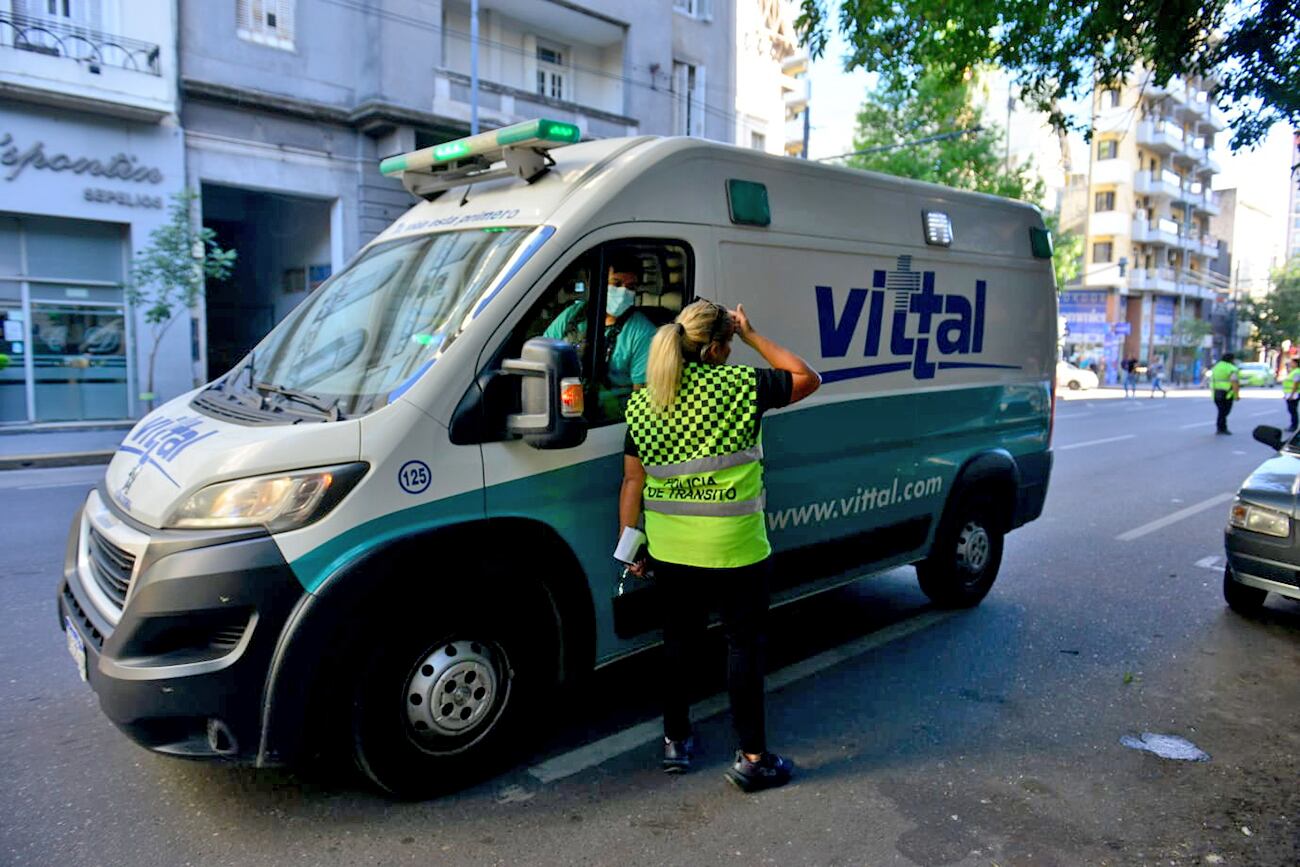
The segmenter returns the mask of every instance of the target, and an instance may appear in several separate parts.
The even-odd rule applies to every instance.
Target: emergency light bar
[[[408,191],[426,198],[458,184],[509,175],[531,182],[544,173],[551,162],[545,152],[550,148],[576,143],[581,139],[581,132],[575,124],[543,119],[536,119],[381,160],[380,171],[386,176],[399,176]],[[506,162],[505,168],[493,168],[493,163]]]

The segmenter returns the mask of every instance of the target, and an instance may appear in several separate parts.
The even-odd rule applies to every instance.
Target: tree
[[[1084,250],[1084,237],[1074,232],[1059,230],[1059,216],[1053,213],[1045,215],[1045,222],[1053,237],[1053,265],[1058,291],[1062,291],[1077,279],[1081,273]]]
[[[1090,4],[1051,0],[892,0],[878,3],[865,0],[802,0],[796,27],[815,58],[824,54],[834,17],[850,50],[844,66],[876,72],[893,88],[914,82],[929,70],[942,69],[953,83],[967,71],[989,62],[1012,72],[1021,88],[1021,98],[1035,110],[1046,112],[1057,129],[1081,127],[1063,113],[1059,100],[1084,98],[1095,85],[1110,87],[1125,83],[1139,67],[1149,69],[1158,83],[1179,76],[1213,73],[1220,83],[1214,97],[1221,107],[1232,106],[1233,149],[1254,145],[1278,120],[1300,126],[1300,9],[1293,0],[1252,0],[1246,4],[1224,0],[1099,0]]]
[[[864,151],[847,159],[850,166],[966,189],[1036,202],[1043,196],[1043,186],[1026,165],[1007,166],[1002,155],[1002,134],[999,128],[985,123],[980,107],[974,101],[974,76],[954,80],[939,71],[931,71],[909,84],[897,86],[885,83],[869,94],[858,115],[854,151]]]
[[[1174,323],[1172,331],[1172,356],[1171,363],[1175,384],[1182,381],[1181,370],[1179,362],[1183,350],[1190,349],[1189,360],[1195,360],[1197,347],[1202,345],[1205,337],[1211,334],[1213,327],[1211,322],[1193,317],[1182,317]]]
[[[1008,166],[1003,155],[1004,131],[986,120],[974,99],[976,83],[967,77],[954,84],[941,74],[923,75],[914,85],[900,90],[883,86],[870,93],[858,115],[854,146],[857,153],[846,160],[853,167],[1035,202],[1043,199],[1044,183],[1033,175],[1031,164]],[[1049,213],[1044,218],[1055,242],[1053,264],[1058,288],[1063,288],[1078,276],[1083,250],[1083,237],[1059,230],[1059,217]]]
[[[1242,317],[1252,323],[1255,329],[1252,339],[1264,348],[1280,349],[1283,341],[1300,342],[1300,260],[1293,260],[1287,265],[1274,273],[1272,277],[1274,288],[1261,299],[1244,301]]]
[[[134,259],[126,291],[127,299],[132,306],[143,307],[143,315],[153,340],[148,359],[146,394],[142,395],[152,410],[155,397],[155,367],[161,340],[183,311],[194,307],[201,296],[205,279],[222,279],[229,274],[237,255],[236,250],[222,250],[215,242],[215,234],[210,228],[196,227],[191,208],[199,195],[190,189],[172,196],[168,221],[150,234],[149,243]]]

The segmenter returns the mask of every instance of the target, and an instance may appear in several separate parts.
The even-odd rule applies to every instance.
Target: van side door
[[[596,614],[598,660],[651,641],[650,625],[637,628],[638,635],[615,629],[612,600],[618,592],[622,568],[611,556],[618,536],[618,496],[622,478],[626,402],[633,390],[643,386],[650,342],[656,329],[672,320],[692,295],[697,265],[689,227],[637,223],[633,235],[625,225],[593,232],[547,272],[490,345],[481,367],[491,369],[503,359],[517,357],[525,340],[540,336],[566,340],[577,345],[582,364],[588,434],[584,443],[570,449],[538,450],[517,439],[483,444],[486,510],[489,518],[515,518],[545,523],[575,555],[589,585]],[[626,306],[629,289],[633,300],[627,309],[607,309],[607,296]],[[548,569],[552,564],[536,563],[533,568]]]

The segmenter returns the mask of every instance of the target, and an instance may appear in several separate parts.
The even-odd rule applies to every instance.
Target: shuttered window
[[[294,37],[295,0],[236,0],[237,33],[240,38],[256,43],[286,50],[294,50]]]

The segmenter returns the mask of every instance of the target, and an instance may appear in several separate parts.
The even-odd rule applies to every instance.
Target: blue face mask
[[[635,294],[633,290],[620,286],[608,285],[606,292],[606,312],[608,316],[619,317],[633,306],[635,301]]]

